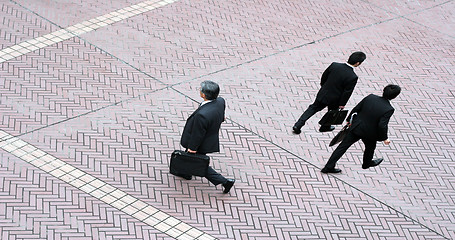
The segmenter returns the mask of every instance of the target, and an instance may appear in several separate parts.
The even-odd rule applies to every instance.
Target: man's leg
[[[321,132],[325,132],[332,131],[336,128],[333,126],[330,125],[332,124],[324,124],[323,126],[322,124],[319,130]],[[339,106],[328,106],[328,111],[334,110],[338,109]]]
[[[223,176],[217,172],[211,167],[209,165],[207,172],[206,177],[211,183],[215,185],[222,184],[224,188],[223,193],[228,193],[234,184],[235,180],[233,179],[227,179]]]
[[[207,175],[205,176],[210,182],[216,186],[216,185],[225,183],[227,180],[226,178],[217,172],[211,167],[209,166],[207,171]]]
[[[373,160],[374,152],[376,147],[377,141],[371,140],[362,139],[362,140],[365,145],[365,149],[363,157],[363,161],[362,168],[364,169],[368,169],[369,167],[373,167],[378,165],[384,160],[381,158]]]
[[[334,151],[323,169],[322,172],[332,172],[329,170],[334,170],[337,162],[347,150],[349,147],[360,139],[361,138],[351,132],[349,132],[340,144]]]
[[[362,140],[365,145],[365,149],[363,157],[363,163],[369,163],[372,161],[374,154],[374,152],[376,148],[377,141],[371,140],[362,139]]]
[[[327,105],[324,104],[319,102],[320,101],[315,100],[315,102],[309,106],[307,110],[302,114],[298,120],[294,125],[293,129],[297,129],[299,130],[305,125],[306,121],[316,113],[320,111],[326,107]]]

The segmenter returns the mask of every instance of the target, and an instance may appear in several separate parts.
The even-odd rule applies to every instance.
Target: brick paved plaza
[[[255,1],[159,0],[0,0],[0,239],[257,239],[455,239],[455,35],[455,0],[260,0]],[[396,110],[389,125],[390,146],[379,143],[374,156],[386,159],[380,166],[365,170],[361,168],[363,144],[357,142],[338,163],[341,174],[321,174],[321,170],[334,148],[327,145],[337,132],[319,133],[317,121],[325,112],[320,112],[308,121],[300,135],[293,135],[291,129],[295,121],[314,99],[323,70],[333,61],[345,62],[352,51],[365,51],[367,59],[356,71],[360,80],[346,108],[351,109],[368,93],[380,94],[387,83],[399,84],[404,91],[393,103]],[[221,128],[221,153],[211,154],[213,167],[236,182],[230,193],[223,195],[221,186],[215,187],[202,177],[188,181],[168,173],[169,159],[173,149],[181,149],[179,143],[185,120],[199,104],[199,83],[205,79],[220,83],[222,96],[227,100],[227,119]]]

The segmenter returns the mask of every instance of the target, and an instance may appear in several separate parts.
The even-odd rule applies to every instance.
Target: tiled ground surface
[[[452,161],[455,157],[455,83],[455,1],[354,0],[324,1],[146,1],[140,9],[119,10],[142,2],[129,0],[95,1],[62,1],[0,0],[0,50],[13,49],[15,55],[0,61],[0,215],[0,239],[340,239],[455,239],[455,169]],[[363,171],[360,166],[363,145],[357,144],[338,162],[344,173],[337,175],[322,175],[319,171],[333,150],[328,144],[334,133],[317,133],[319,113],[307,123],[301,135],[291,135],[290,129],[303,110],[311,103],[318,88],[320,73],[333,61],[343,61],[354,50],[366,51],[367,59],[357,70],[360,81],[347,107],[351,108],[369,93],[379,93],[386,83],[398,83],[404,90],[394,103],[396,112],[390,123],[390,147],[379,143],[376,155],[386,159],[380,167]],[[180,149],[179,140],[185,120],[197,106],[199,82],[209,79],[219,82],[228,105],[226,122],[221,129],[221,152],[213,155],[213,166],[225,175],[238,180],[230,194],[224,194],[201,177],[187,182],[168,173],[168,159],[173,149]],[[54,44],[38,37],[117,11],[124,15],[113,15],[96,29],[79,32],[71,30],[74,37],[56,39]],[[22,43],[38,39],[34,50]]]

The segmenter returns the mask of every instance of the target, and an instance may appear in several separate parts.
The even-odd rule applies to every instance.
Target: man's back
[[[225,102],[223,98],[219,97],[218,98],[205,104],[198,109],[187,119],[181,139],[181,145],[186,148],[195,150],[199,153],[205,154],[206,153],[219,152],[219,133],[220,125],[224,120]]]
[[[329,105],[340,106],[345,106],[351,95],[357,82],[358,78],[353,69],[345,63],[338,63],[334,62],[323,72],[321,79],[321,88],[316,98],[320,100],[320,101]]]
[[[353,52],[346,63],[339,63],[333,62],[323,73],[321,79],[321,87],[314,102],[307,108],[294,125],[292,129],[294,134],[301,134],[301,127],[305,125],[306,121],[316,113],[327,107],[329,111],[337,109],[343,109],[352,94],[357,82],[358,78],[353,69],[354,68],[360,66],[367,56],[362,52]],[[319,129],[320,132],[334,131],[335,127],[330,125],[323,125]]]
[[[355,112],[357,114],[354,118],[351,129],[352,129],[353,133],[368,139],[380,141],[387,139],[388,121],[389,123],[390,118],[394,112],[394,108],[393,108],[388,100],[382,97],[372,94],[371,94],[366,97],[356,106],[352,109],[351,114]]]

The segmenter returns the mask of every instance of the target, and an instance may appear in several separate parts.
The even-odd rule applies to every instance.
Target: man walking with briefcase
[[[219,85],[212,81],[205,81],[201,83],[200,95],[204,100],[196,111],[187,119],[181,139],[181,145],[190,153],[204,154],[216,152],[220,151],[219,142],[219,132],[221,124],[225,119],[225,99],[218,97],[220,90]],[[224,188],[223,192],[228,193],[234,184],[235,180],[233,179],[227,179],[217,172],[208,165],[206,176],[203,176],[215,185],[221,184]],[[193,176],[183,172],[170,172],[173,174],[185,178],[189,181]]]
[[[353,52],[346,63],[340,63],[334,62],[326,69],[322,75],[320,83],[321,87],[317,95],[315,100],[301,116],[293,127],[293,133],[297,134],[301,134],[301,129],[309,118],[326,107],[330,110],[343,109],[350,97],[356,85],[358,78],[354,71],[354,68],[359,66],[366,58],[365,52]],[[329,124],[326,125],[322,124],[319,130],[321,132],[333,131],[336,128]]]
[[[359,102],[352,110],[348,118],[353,120],[350,123],[351,125],[346,135],[340,144],[334,151],[324,167],[321,171],[323,173],[339,173],[343,170],[335,168],[337,162],[352,144],[360,140],[365,144],[365,148],[363,156],[363,161],[362,168],[365,169],[379,165],[383,160],[383,158],[373,159],[374,152],[376,148],[377,141],[382,141],[387,145],[391,144],[388,138],[388,124],[390,119],[394,112],[394,109],[390,102],[391,100],[396,98],[401,93],[401,89],[398,85],[388,84],[383,90],[382,97],[372,94],[369,95]],[[352,118],[351,117],[354,113],[356,116]]]

